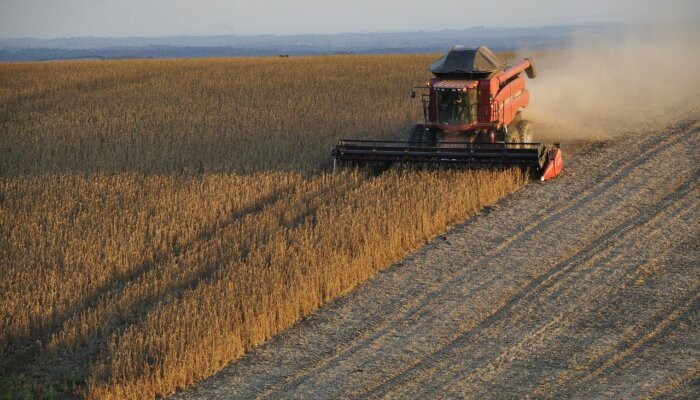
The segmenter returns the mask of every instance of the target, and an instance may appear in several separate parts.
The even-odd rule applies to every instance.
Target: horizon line
[[[179,34],[155,36],[95,36],[91,35],[81,36],[32,37],[32,36],[0,37],[0,40],[42,40],[46,41],[68,39],[157,39],[180,38],[209,38],[232,37],[252,38],[259,37],[285,37],[308,36],[324,36],[390,34],[429,33],[436,33],[452,31],[465,31],[475,29],[500,29],[504,30],[570,27],[595,26],[606,26],[640,25],[651,23],[651,21],[636,22],[624,21],[590,21],[592,22],[580,23],[547,24],[524,26],[525,25],[513,26],[475,25],[463,28],[445,28],[437,30],[428,30],[420,29],[416,30],[376,31],[353,31],[333,33],[300,33],[278,34],[269,33],[265,34],[238,34],[234,33],[226,34]]]

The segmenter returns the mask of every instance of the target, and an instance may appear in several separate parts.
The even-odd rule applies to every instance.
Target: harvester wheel
[[[505,142],[508,143],[519,143],[521,140],[519,130],[516,126],[511,129],[507,129],[507,130],[505,134]]]
[[[424,129],[422,139],[422,145],[428,147],[435,147],[436,143],[436,133],[434,130],[430,129]]]
[[[517,111],[513,119],[513,120],[509,126],[512,126],[517,127],[517,125],[522,119],[522,113],[521,111]]]
[[[409,142],[414,142],[418,143],[422,141],[424,130],[425,132],[425,126],[421,124],[419,124],[414,126],[409,135]]]
[[[517,126],[517,130],[520,136],[520,141],[526,143],[533,143],[533,131],[532,124],[527,120],[521,120]]]

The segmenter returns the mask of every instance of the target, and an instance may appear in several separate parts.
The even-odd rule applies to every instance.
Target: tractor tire
[[[408,141],[413,143],[414,141],[415,145],[419,145],[418,143],[422,142],[423,134],[425,130],[425,126],[421,124],[419,124],[414,126],[409,135]]]
[[[422,140],[422,146],[427,147],[435,147],[436,145],[437,134],[435,130],[429,129],[423,131]]]
[[[516,129],[507,129],[504,140],[507,143],[517,143],[521,142],[521,138],[519,130],[516,124],[516,126],[512,127]]]
[[[522,111],[517,111],[514,117],[509,126],[517,127],[517,125],[521,120],[522,122]]]
[[[517,130],[520,136],[520,141],[526,143],[533,143],[533,128],[531,123],[527,120],[521,120],[517,126]]]
[[[522,111],[517,111],[513,119],[507,127],[507,132],[500,135],[500,140],[508,143],[521,142],[522,140],[518,126],[522,120]]]

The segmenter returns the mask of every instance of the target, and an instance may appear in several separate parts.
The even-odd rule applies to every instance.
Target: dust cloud
[[[525,113],[536,124],[535,139],[546,141],[592,140],[609,138],[619,134],[631,132],[640,133],[666,125],[674,121],[699,115],[700,83],[700,50],[698,25],[658,25],[626,29],[621,39],[604,43],[574,45],[571,49],[534,54],[539,76],[530,82],[531,104]]]

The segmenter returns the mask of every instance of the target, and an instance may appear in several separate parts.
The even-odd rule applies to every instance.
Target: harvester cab
[[[518,166],[528,169],[543,180],[557,176],[562,170],[561,152],[557,144],[551,146],[533,141],[532,123],[523,118],[522,110],[528,106],[530,95],[527,89],[525,76],[533,80],[537,74],[533,60],[528,58],[510,67],[483,45],[475,48],[456,46],[431,65],[430,70],[434,76],[425,86],[413,88],[411,96],[416,98],[416,90],[420,90],[424,121],[413,128],[408,141],[340,140],[333,152],[335,167],[345,164],[360,164],[385,165],[398,162],[411,163],[460,165],[470,167],[499,167]]]

